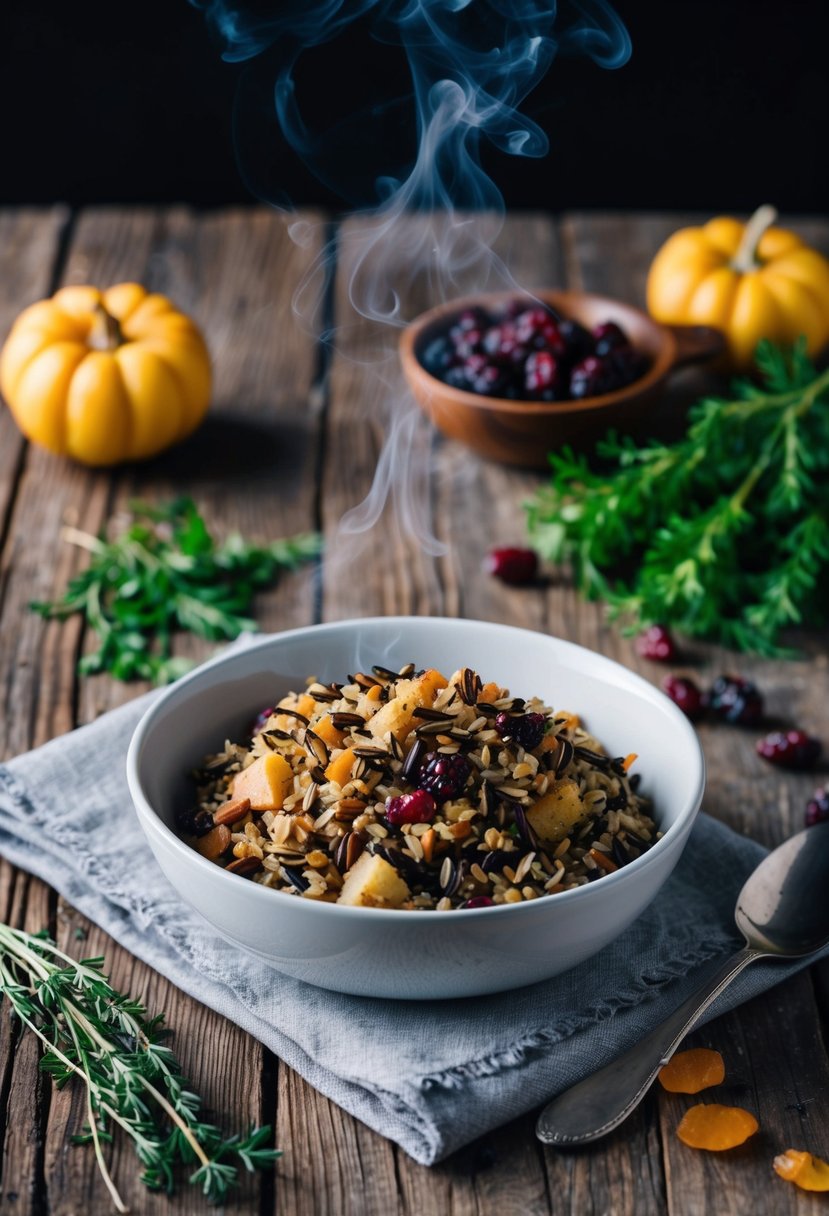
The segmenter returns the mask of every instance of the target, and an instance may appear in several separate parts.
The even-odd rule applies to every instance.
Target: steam
[[[385,442],[370,495],[341,520],[341,531],[353,535],[373,528],[392,493],[397,526],[431,554],[443,551],[429,524],[430,437],[397,375],[396,330],[408,322],[396,284],[417,278],[431,304],[451,298],[463,290],[521,289],[493,248],[503,222],[503,196],[480,160],[486,142],[508,155],[540,158],[550,150],[546,133],[519,109],[559,53],[585,55],[603,68],[618,68],[627,61],[631,50],[628,32],[606,0],[575,0],[561,7],[556,0],[272,0],[256,9],[224,0],[193,0],[205,13],[230,62],[257,60],[257,67],[272,73],[273,105],[286,141],[308,168],[324,185],[354,199],[353,163],[363,151],[373,158],[384,143],[372,136],[381,102],[387,113],[404,116],[416,135],[416,153],[404,167],[368,163],[362,193],[368,180],[374,198],[362,224],[342,230],[335,251],[329,244],[297,291],[294,304],[298,317],[311,327],[318,321],[332,256],[348,275],[348,298],[355,314],[383,328],[374,357],[386,388]],[[371,108],[315,125],[300,100],[296,74],[302,57],[332,42],[358,21],[377,42],[401,46],[409,67],[411,91],[403,98],[375,98]],[[298,244],[309,240],[308,226],[296,221],[290,231]],[[403,225],[400,217],[417,212],[423,222]],[[328,94],[329,110],[336,114],[338,99]]]

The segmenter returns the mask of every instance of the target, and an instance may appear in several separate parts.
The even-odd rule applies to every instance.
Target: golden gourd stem
[[[758,269],[760,264],[756,256],[757,247],[766,230],[778,219],[778,212],[772,205],[764,204],[757,209],[747,223],[737,252],[731,264],[733,269],[740,273],[746,273]]]
[[[109,351],[117,349],[125,340],[119,322],[105,307],[100,300],[96,306],[96,312],[101,323],[98,327],[97,333],[93,335],[92,345],[97,349]]]

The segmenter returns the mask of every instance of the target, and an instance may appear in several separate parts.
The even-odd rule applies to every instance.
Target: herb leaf
[[[257,625],[250,611],[256,591],[273,584],[283,570],[290,570],[320,554],[321,540],[317,534],[305,534],[264,544],[253,544],[234,533],[220,543],[215,542],[191,498],[182,497],[162,507],[136,502],[131,504],[132,518],[128,526],[112,540],[67,528],[65,538],[90,550],[90,565],[70,581],[62,598],[55,603],[32,603],[30,607],[44,617],[64,619],[78,612],[99,639],[99,647],[79,660],[78,670],[85,675],[107,672],[119,680],[146,679],[158,684],[172,682],[192,666],[188,660],[172,656],[172,637],[180,629],[214,641],[236,638],[242,631],[256,631]]]
[[[599,446],[594,464],[568,450],[551,455],[552,479],[527,505],[530,538],[541,555],[558,564],[569,564],[577,587],[587,598],[605,598],[612,614],[632,631],[653,623],[672,625],[685,633],[770,656],[789,654],[779,641],[782,630],[795,624],[827,622],[829,608],[829,370],[817,375],[802,339],[789,351],[763,341],[755,357],[763,383],[736,382],[733,399],[706,398],[691,409],[686,436],[672,446],[653,441],[640,445],[611,433]]]
[[[71,959],[45,934],[30,934],[0,923],[0,994],[6,997],[15,1015],[40,1039],[46,1049],[40,1064],[59,1088],[77,1076],[87,1088],[87,1120],[81,1133],[72,1138],[75,1144],[92,1144],[101,1173],[117,1212],[127,1212],[107,1168],[101,1144],[111,1143],[116,1126],[129,1136],[143,1169],[142,1180],[149,1189],[174,1192],[177,1166],[199,1163],[189,1182],[199,1186],[211,1202],[221,1202],[238,1183],[239,1163],[247,1170],[268,1168],[282,1153],[267,1146],[272,1137],[271,1127],[251,1128],[246,1136],[224,1137],[218,1127],[199,1121],[200,1098],[187,1088],[172,1050],[161,1042],[163,1017],[148,1018],[142,1004],[115,990],[103,973],[103,958]]]

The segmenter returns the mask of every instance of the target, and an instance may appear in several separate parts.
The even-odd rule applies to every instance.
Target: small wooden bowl
[[[447,321],[465,308],[478,305],[490,310],[521,295],[515,291],[479,295],[451,301],[425,312],[402,331],[399,350],[406,379],[419,405],[445,435],[460,441],[485,458],[505,464],[545,469],[548,451],[569,444],[580,447],[596,441],[611,427],[622,428],[642,420],[674,369],[721,355],[726,344],[720,331],[702,326],[665,326],[654,321],[641,310],[614,299],[578,291],[540,290],[526,293],[529,298],[541,300],[566,317],[573,319],[590,328],[610,320],[622,326],[636,349],[648,357],[650,367],[639,379],[620,389],[599,396],[551,403],[521,401],[485,396],[447,385],[427,371],[418,358],[431,340],[445,330]]]

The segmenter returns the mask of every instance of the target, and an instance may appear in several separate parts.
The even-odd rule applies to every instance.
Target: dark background
[[[615,0],[634,42],[631,61],[618,71],[604,71],[586,59],[559,59],[524,107],[549,134],[552,149],[544,161],[485,156],[509,206],[556,210],[591,207],[749,209],[766,200],[789,212],[823,212],[829,197],[826,147],[829,112],[829,2],[815,0]],[[180,201],[206,205],[251,201],[256,197],[337,206],[342,199],[316,181],[282,142],[273,117],[267,60],[251,68],[223,62],[200,12],[183,0],[146,0],[132,7],[101,0],[7,0],[0,22],[0,100],[4,117],[1,203]],[[376,83],[378,90],[399,89],[406,68],[398,50],[376,45],[359,26],[333,46],[307,55],[300,76],[315,115],[337,112]],[[397,121],[365,136],[381,169],[384,152],[411,136]]]

